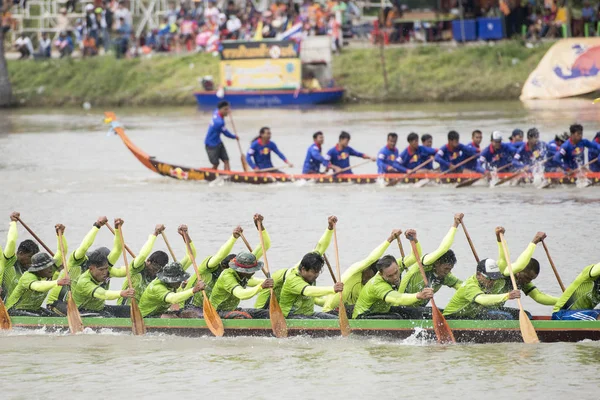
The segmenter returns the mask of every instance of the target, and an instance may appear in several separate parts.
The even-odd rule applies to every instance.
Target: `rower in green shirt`
[[[419,300],[431,299],[433,296],[433,289],[429,288],[424,288],[421,292],[408,294],[399,292],[401,270],[395,257],[390,255],[386,255],[378,261],[376,265],[378,272],[363,288],[355,305],[352,317],[360,319],[409,319],[413,317],[410,307],[403,307],[415,305]]]
[[[87,269],[88,255],[88,251],[94,242],[99,231],[107,222],[107,216],[102,216],[97,219],[92,228],[85,237],[77,249],[69,254],[67,262],[72,287],[76,286],[77,282],[83,271]],[[46,300],[47,308],[57,313],[66,315],[66,296],[69,290],[65,287],[57,286],[50,291]],[[119,235],[114,237],[113,247],[108,257],[109,265],[114,265],[118,260],[121,254],[121,243]],[[65,277],[64,269],[61,269],[57,279]]]
[[[562,296],[558,300],[555,305],[552,316],[552,320],[576,320],[589,321],[600,320],[600,309],[595,309],[600,302],[600,263],[587,266],[566,289]]]
[[[17,250],[16,244],[18,235],[17,224],[20,213],[14,211],[10,216],[11,221],[9,229],[7,242],[3,252],[0,248],[0,294],[4,299],[8,298],[16,286],[21,276],[27,269],[31,263],[31,257],[35,254],[39,253],[39,247],[31,240],[26,240],[20,243]],[[55,266],[53,273],[57,273],[59,267],[62,263],[62,256],[57,236],[57,250],[54,256]],[[63,241],[66,252],[67,246],[66,241]]]
[[[206,257],[198,266],[200,276],[206,287],[205,291],[209,297],[220,274],[229,267],[229,263],[235,256],[235,254],[230,254],[237,240],[241,236],[243,229],[239,226],[233,230],[232,236],[225,242],[215,255]],[[271,239],[263,223],[264,217],[258,213],[253,216],[254,223],[258,230],[258,220],[262,225],[262,234],[266,249],[269,250],[271,243]],[[201,308],[203,299],[202,293],[197,293],[188,303],[188,308]],[[259,244],[254,247],[253,253],[257,259],[261,258],[263,254],[262,246]],[[198,278],[195,273],[187,282],[185,289],[193,288]]]
[[[385,241],[376,248],[363,260],[353,264],[342,274],[341,280],[344,284],[343,297],[343,302],[350,317],[355,304],[363,287],[377,272],[376,266],[377,262],[383,255],[393,241],[398,239],[402,231],[396,228]],[[327,297],[323,308],[323,312],[331,312],[338,309],[340,299],[339,295],[332,294]],[[398,259],[398,264],[404,264],[404,261],[411,262],[407,260]],[[416,261],[411,253],[413,263]]]
[[[9,297],[6,303],[6,307],[10,315],[17,316],[55,316],[57,315],[46,309],[42,308],[42,304],[47,295],[48,291],[55,287],[67,286],[71,283],[69,279],[63,278],[56,280],[51,280],[54,270],[55,264],[55,260],[46,253],[37,253],[31,259],[31,264],[29,268],[20,278],[17,285]]]
[[[200,292],[206,287],[202,281],[197,282],[192,288],[178,291],[184,281],[189,278],[189,274],[184,271],[182,265],[177,262],[171,262],[164,267],[161,272],[157,273],[157,278],[150,283],[142,295],[139,306],[142,316],[147,318],[154,317],[159,318],[168,311],[173,304],[178,304],[184,302],[196,293]],[[183,317],[188,316],[182,310],[169,312],[175,315]]]
[[[247,300],[257,295],[263,289],[268,289],[273,287],[273,279],[259,279],[252,276],[264,266],[263,262],[257,260],[254,254],[246,251],[242,251],[233,258],[229,263],[229,268],[225,269],[218,278],[210,296],[210,302],[222,318],[228,319],[251,318],[257,318],[264,319],[269,318],[269,311],[264,309],[244,308],[238,307],[241,300]]]
[[[331,241],[334,226],[337,222],[337,217],[331,215],[328,219],[328,226],[325,232],[319,240],[313,252],[321,256],[325,253]],[[280,300],[280,296],[283,285],[289,273],[299,267],[300,262],[293,267],[288,269],[280,269],[271,274],[271,276],[274,282],[273,290],[278,300]],[[270,290],[262,290],[258,296],[255,304],[255,308],[269,309],[270,299]]]

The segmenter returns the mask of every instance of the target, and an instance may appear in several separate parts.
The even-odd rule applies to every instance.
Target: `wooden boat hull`
[[[111,124],[112,131],[116,133],[127,147],[142,164],[153,172],[173,179],[195,181],[213,181],[219,179],[223,179],[233,183],[259,184],[286,183],[305,180],[320,184],[338,184],[342,183],[361,184],[374,184],[380,182],[384,184],[413,184],[425,179],[440,184],[453,184],[460,183],[473,178],[480,178],[481,174],[473,173],[451,173],[443,175],[433,172],[416,173],[411,175],[401,174],[341,174],[336,176],[321,174],[299,174],[265,173],[215,170],[210,168],[192,168],[157,160],[156,158],[147,154],[133,143],[126,134],[123,126],[118,122],[115,114],[111,112],[105,112],[105,121]],[[543,174],[548,181],[555,184],[574,184],[578,181],[576,177],[567,177],[562,171]],[[600,173],[590,173],[585,176],[591,183],[600,183]],[[520,182],[530,182],[533,178],[525,174]],[[499,179],[509,177],[512,173],[498,173]]]
[[[307,107],[325,104],[330,104],[339,102],[343,99],[344,88],[331,88],[312,91],[299,90],[267,90],[245,91],[226,91],[223,97],[218,97],[216,91],[202,92],[198,92],[194,93],[199,107],[203,109],[214,109],[219,101],[226,100],[235,108],[269,108],[292,107]]]
[[[518,321],[502,321],[450,320],[449,323],[458,342],[474,343],[522,342]],[[402,339],[416,336],[434,340],[432,320],[350,320],[353,336],[363,336]],[[539,337],[542,342],[575,342],[583,340],[600,340],[600,321],[566,321],[534,320],[533,324]],[[203,319],[153,318],[144,320],[148,333],[163,333],[193,337],[211,335]],[[338,320],[287,320],[289,336],[303,335],[313,337],[335,337],[340,335]],[[269,320],[255,320],[223,320],[226,336],[273,336]],[[13,326],[17,328],[36,329],[44,328],[49,331],[68,330],[68,322],[66,318],[52,317],[12,317]],[[96,330],[109,329],[116,331],[131,331],[131,322],[129,318],[83,318],[84,327]]]

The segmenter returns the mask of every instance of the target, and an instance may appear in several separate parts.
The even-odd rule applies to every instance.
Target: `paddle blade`
[[[339,321],[341,333],[343,337],[346,337],[350,335],[351,331],[351,330],[345,306],[342,300],[343,299],[340,299],[339,308]]]
[[[68,295],[67,306],[67,316],[69,328],[72,334],[79,333],[83,332],[84,327],[81,318],[80,314],[75,302],[72,297],[72,293],[69,291]]]
[[[597,98],[593,100],[592,104],[596,104],[600,102],[600,98]]]
[[[135,298],[130,298],[130,314],[132,325],[132,331],[133,335],[146,335],[146,329],[142,314]]]
[[[209,301],[208,297],[203,290],[203,313],[204,319],[209,329],[215,336],[220,337],[224,335],[224,327],[222,321],[217,312]]]
[[[0,298],[0,330],[8,330],[12,329],[12,323],[10,317],[3,301]]]
[[[452,343],[456,343],[453,333],[445,318],[432,300],[432,312],[434,332],[435,332],[438,343],[443,344]]]
[[[278,338],[284,338],[288,336],[288,332],[287,328],[286,321],[274,292],[271,287],[270,306],[269,304],[270,319],[274,335]]]
[[[521,308],[519,315],[519,319],[520,327],[523,339],[524,342],[529,344],[540,343],[539,339],[531,321],[523,309]]]
[[[426,179],[422,179],[414,184],[414,187],[419,188],[426,186],[430,181],[429,179],[425,178]]]
[[[467,187],[472,185],[480,179],[482,178],[473,178],[460,183],[456,185],[456,188],[460,188]]]

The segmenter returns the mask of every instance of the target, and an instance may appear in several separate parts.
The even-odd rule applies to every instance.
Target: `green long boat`
[[[522,342],[518,321],[449,320],[449,323],[458,342],[470,343]],[[418,334],[434,340],[432,320],[351,320],[352,335],[403,339]],[[600,321],[553,321],[545,317],[535,317],[532,321],[541,342],[577,342],[583,340],[600,340]],[[148,333],[162,333],[189,337],[212,336],[203,319],[156,318],[144,320]],[[340,335],[338,320],[287,320],[289,336],[335,337]],[[226,336],[273,336],[269,320],[249,319],[251,320],[223,320]],[[49,331],[68,330],[67,318],[41,317],[12,317],[13,328],[37,329],[44,328]],[[83,318],[84,326],[93,330],[110,329],[114,331],[131,331],[131,323],[129,318]]]

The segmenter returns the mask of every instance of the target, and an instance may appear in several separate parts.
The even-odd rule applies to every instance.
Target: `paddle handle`
[[[473,155],[459,163],[455,165],[453,170],[448,170],[441,173],[440,173],[439,177],[440,176],[453,172],[454,172],[455,169],[462,166],[467,163],[471,161],[479,156],[479,153]]]
[[[474,256],[476,262],[479,262],[480,260],[477,253],[473,243],[466,227],[463,221],[461,219],[461,225],[465,234],[467,240]]]
[[[134,253],[131,250],[125,243],[124,246],[124,247],[127,252],[131,255],[131,257],[135,258],[136,257]],[[105,225],[114,236],[115,234],[115,230],[111,227],[110,223],[107,222]]]
[[[52,256],[54,256],[54,252],[33,232],[18,216],[16,219],[43,248]]]
[[[167,247],[170,254],[173,259],[173,261],[177,262],[177,260],[174,252],[168,240],[164,231],[160,233]]]
[[[513,271],[512,266],[512,264],[510,260],[510,257],[505,239],[503,233],[499,233],[499,238],[500,236],[502,248],[504,253],[507,264],[507,267],[509,271],[511,280],[513,287],[514,290],[518,290],[518,289]],[[520,306],[520,302],[519,300],[519,304]]]
[[[552,268],[560,287],[563,292],[565,291],[565,287],[560,277],[556,267],[551,257],[547,246],[543,240],[542,239],[542,244],[546,254],[549,262]]]
[[[323,253],[323,257],[326,264],[331,275],[332,279],[335,285],[336,282],[337,284],[337,280],[334,273],[330,263],[326,255],[324,254]]]
[[[429,159],[420,164],[416,167],[409,173],[406,175],[407,177],[417,172],[424,167],[434,161],[434,157],[432,155]]]
[[[403,247],[400,236],[397,237],[397,242],[400,254],[404,261],[405,255]]]
[[[280,167],[274,167],[262,169],[260,169],[253,172],[257,173],[264,173],[282,169],[286,168],[290,168],[290,165],[286,165],[288,164],[285,165]]]
[[[241,145],[237,131],[231,111],[230,110],[229,116],[233,131],[237,138],[236,139],[237,145],[240,153],[240,157],[242,165],[243,168],[245,172],[248,172],[249,168],[249,167],[245,158],[245,155],[242,149]]]
[[[339,251],[337,237],[337,232],[336,227],[335,225],[333,231],[334,247],[336,259],[336,263],[337,281],[341,283],[341,273],[339,257]]]
[[[63,240],[63,234],[59,232],[59,249],[60,247],[62,261],[63,267],[65,274],[65,278],[69,278],[68,266],[67,265],[65,252]]]
[[[122,229],[119,229],[119,234],[121,242],[123,257],[124,262],[126,271],[126,275],[128,284],[128,288],[131,289],[133,288],[132,284],[130,271],[129,264],[127,258],[127,253],[125,250],[125,243],[123,237]]]
[[[346,167],[332,174],[333,175],[335,175],[340,174],[344,172],[367,164],[373,162],[370,159],[352,166]]]
[[[270,279],[270,273],[268,261],[267,256],[266,249],[262,232],[263,232],[262,224],[260,220],[257,220],[257,225],[259,236],[260,242],[263,252],[264,264],[264,268],[263,272],[264,272],[266,277]]]
[[[409,239],[414,256],[415,255],[420,272],[424,281],[426,287],[428,287],[429,283],[426,275],[424,269],[420,256],[418,249],[414,241],[414,240]],[[435,303],[432,303],[432,307],[433,305]]]

